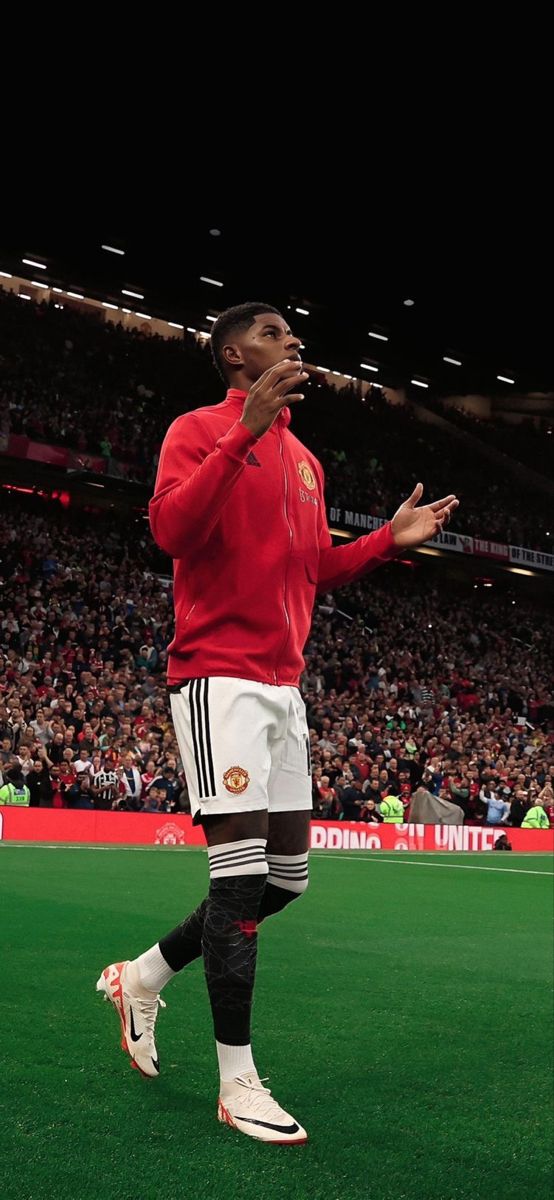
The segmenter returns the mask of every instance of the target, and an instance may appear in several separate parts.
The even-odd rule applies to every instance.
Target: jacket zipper
[[[279,448],[284,480],[283,503],[283,510],[289,533],[289,553],[285,575],[283,590],[283,598],[282,602],[285,620],[285,636],[280,649],[274,672],[274,680],[276,685],[278,682],[278,677],[277,668],[284,649],[288,640],[290,629],[290,618],[286,601],[286,591],[288,571],[288,565],[292,548],[293,534],[291,525],[289,520],[287,503],[288,497],[288,483],[284,458],[282,435],[280,430],[278,434],[279,442]]]

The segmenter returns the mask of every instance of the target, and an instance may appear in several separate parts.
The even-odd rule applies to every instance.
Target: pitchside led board
[[[193,825],[191,817],[183,815],[167,818],[160,815],[9,807],[4,805],[0,810],[0,839],[6,843],[18,841],[30,843],[113,845],[145,845],[181,848],[205,846],[201,827]],[[497,837],[505,831],[515,852],[554,853],[554,829],[544,830],[501,829],[467,825],[459,826],[408,824],[369,826],[361,822],[314,822],[311,826],[311,849],[317,851],[340,851],[453,852],[492,851]]]

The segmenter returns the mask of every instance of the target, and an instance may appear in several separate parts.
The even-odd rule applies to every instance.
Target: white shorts
[[[193,819],[198,822],[205,815],[263,810],[274,812],[312,810],[312,786],[308,731],[304,703],[298,689],[290,686],[275,686],[232,677],[212,677],[187,681],[170,695],[173,722],[186,776]]]

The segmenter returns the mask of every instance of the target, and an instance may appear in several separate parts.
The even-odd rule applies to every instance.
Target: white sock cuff
[[[245,875],[262,874],[267,875],[268,868],[265,854],[267,839],[254,838],[207,847],[207,851],[209,860],[210,878],[215,879]]]
[[[308,885],[308,852],[297,855],[281,855],[267,854],[268,872],[267,882],[284,889],[299,893],[304,891]]]
[[[141,986],[147,990],[157,993],[177,974],[170,968],[162,954],[158,943],[134,960],[132,964],[136,969]]]
[[[216,1041],[216,1047],[218,1058],[221,1082],[230,1082],[239,1076],[256,1070],[252,1055],[251,1045],[226,1045]]]

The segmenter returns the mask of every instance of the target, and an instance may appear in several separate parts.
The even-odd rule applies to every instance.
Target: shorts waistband
[[[171,694],[176,694],[180,692],[182,688],[191,682],[190,678],[185,678],[179,682],[171,685],[167,685],[168,691]]]

